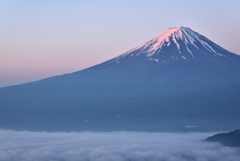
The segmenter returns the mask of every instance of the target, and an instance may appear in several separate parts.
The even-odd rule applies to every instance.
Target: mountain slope
[[[117,57],[97,65],[74,73],[53,77],[35,82],[14,86],[4,88],[0,88],[0,128],[6,128],[23,130],[38,130],[59,131],[63,130],[76,131],[88,130],[99,131],[119,130],[162,131],[178,131],[189,130],[185,127],[197,127],[196,130],[216,130],[224,127],[235,128],[234,121],[240,121],[239,117],[240,111],[239,107],[240,103],[239,99],[240,89],[240,74],[238,70],[240,66],[240,56],[227,51],[206,38],[188,28],[182,27],[171,28],[154,38],[139,46]]]

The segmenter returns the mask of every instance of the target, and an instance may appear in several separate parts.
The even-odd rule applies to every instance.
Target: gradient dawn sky
[[[77,71],[105,61],[121,54],[132,48],[137,46],[154,37],[170,27],[186,26],[204,35],[219,45],[228,50],[240,55],[240,0],[172,0],[168,1],[156,0],[87,0],[5,0],[0,0],[0,87],[23,83],[37,80],[56,75]]]

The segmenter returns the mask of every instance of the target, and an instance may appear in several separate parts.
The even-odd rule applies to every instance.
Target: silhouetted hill
[[[207,138],[205,141],[218,142],[219,142],[226,146],[240,147],[240,129],[238,130],[237,130],[227,133],[223,133],[217,134]]]

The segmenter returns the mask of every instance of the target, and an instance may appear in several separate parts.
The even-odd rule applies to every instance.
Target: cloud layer
[[[74,161],[207,161],[211,160],[212,161],[233,161],[240,160],[240,148],[223,147],[221,144],[204,142],[202,141],[213,133],[156,133],[134,132],[102,132],[104,133],[95,132],[65,133],[29,132],[24,131],[22,132],[0,130],[0,160],[9,161],[63,161],[67,160]]]

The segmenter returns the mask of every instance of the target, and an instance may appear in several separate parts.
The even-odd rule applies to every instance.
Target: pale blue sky
[[[186,26],[204,35],[226,49],[240,55],[240,49],[239,45],[240,39],[240,9],[240,0],[193,0],[172,0],[168,1],[154,0],[123,0],[119,1],[101,0],[91,0],[87,1],[77,0],[8,0],[0,0],[0,87],[32,81],[60,74],[69,73],[97,64],[114,57],[154,37],[170,27]]]

